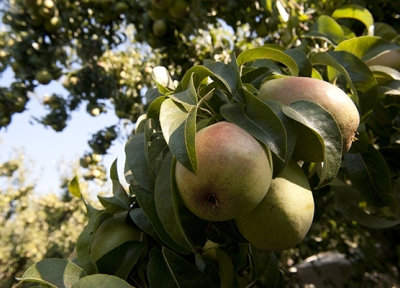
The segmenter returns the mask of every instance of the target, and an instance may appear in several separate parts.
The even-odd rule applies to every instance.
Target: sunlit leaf
[[[326,15],[320,15],[317,20],[311,27],[309,31],[302,36],[307,37],[323,39],[330,42],[335,45],[337,45],[344,40],[344,33],[340,25],[332,18]]]
[[[158,91],[164,94],[170,92],[170,91],[175,89],[175,86],[166,68],[161,66],[157,66],[153,68],[152,75],[153,79],[157,85]]]
[[[71,194],[76,197],[81,198],[81,192],[79,183],[79,179],[77,175],[75,175],[73,179],[68,183],[68,189]]]
[[[370,11],[366,8],[360,5],[354,4],[348,4],[350,5],[345,5],[338,8],[333,12],[332,17],[333,19],[347,18],[359,20],[361,22],[365,25],[369,35],[373,35],[373,30],[374,20],[372,15]]]
[[[335,49],[335,51],[346,51],[351,53],[364,61],[369,60],[381,54],[386,51],[399,49],[399,46],[394,43],[375,36],[362,36],[343,41]]]
[[[238,56],[237,61],[238,65],[240,66],[248,62],[253,61],[260,59],[269,59],[281,63],[289,68],[291,75],[298,76],[299,72],[297,64],[290,56],[279,50],[265,47],[258,47],[260,48],[255,48],[244,51]]]
[[[196,120],[197,106],[176,102],[171,99],[167,99],[162,103],[160,114],[160,121],[162,130],[165,140],[173,154],[181,164],[189,170],[193,172],[197,172],[197,158],[195,148]]]

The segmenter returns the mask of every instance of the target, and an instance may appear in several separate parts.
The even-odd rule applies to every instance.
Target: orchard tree
[[[83,228],[86,222],[84,210],[78,199],[71,197],[67,189],[68,182],[64,179],[59,195],[38,190],[32,176],[34,169],[22,152],[17,152],[7,161],[0,164],[0,178],[1,186],[0,193],[1,197],[0,204],[0,232],[1,236],[0,243],[0,287],[10,287],[16,283],[15,277],[21,277],[24,271],[35,262],[51,257],[65,259],[69,257],[75,247],[78,235]]]
[[[83,104],[93,117],[113,109],[118,117],[136,125],[125,146],[126,161],[124,174],[129,186],[126,190],[119,181],[115,162],[110,169],[113,197],[99,197],[102,208],[95,208],[82,195],[79,181],[75,177],[69,184],[70,193],[81,199],[87,211],[88,223],[78,237],[75,261],[46,259],[28,268],[19,280],[52,286],[87,287],[279,287],[316,282],[315,278],[298,280],[289,273],[307,257],[334,250],[345,255],[350,267],[342,280],[334,275],[324,283],[340,286],[360,283],[364,286],[396,285],[400,252],[398,243],[400,218],[399,193],[400,143],[399,8],[394,1],[204,1],[160,0],[138,1],[87,1],[21,0],[5,4],[3,22],[8,26],[1,36],[2,68],[11,67],[15,73],[15,83],[2,89],[2,126],[8,126],[14,113],[23,112],[28,96],[36,87],[60,79],[68,92],[68,97],[55,94],[43,100],[50,113],[36,120],[61,132],[76,108]],[[81,162],[93,166],[93,155],[103,155],[123,130],[119,122],[94,134],[89,143],[92,149]]]

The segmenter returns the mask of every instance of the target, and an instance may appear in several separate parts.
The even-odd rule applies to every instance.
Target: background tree
[[[23,273],[30,265],[45,258],[69,258],[76,244],[77,237],[86,223],[85,211],[83,206],[78,199],[72,197],[68,191],[67,186],[69,176],[65,175],[65,179],[61,180],[60,193],[56,194],[37,191],[34,180],[32,180],[33,168],[32,163],[28,161],[22,151],[16,151],[8,161],[0,164],[0,178],[1,186],[0,193],[1,197],[0,204],[1,213],[0,218],[0,247],[1,262],[0,275],[0,287],[11,287],[16,281],[15,277],[21,277]]]
[[[14,113],[23,112],[30,90],[60,78],[68,92],[67,98],[55,94],[43,100],[50,113],[36,120],[61,132],[76,108],[83,104],[92,116],[114,111],[121,121],[94,134],[89,144],[93,151],[86,152],[80,163],[94,170],[98,162],[94,156],[104,154],[117,137],[128,137],[126,173],[130,188],[124,191],[112,167],[113,194],[111,198],[99,197],[104,209],[94,209],[83,198],[76,180],[70,182],[70,192],[84,200],[90,221],[78,238],[78,268],[70,262],[59,262],[70,267],[77,281],[102,281],[101,274],[113,274],[133,285],[141,287],[161,285],[154,271],[164,271],[168,281],[177,281],[176,285],[184,283],[185,279],[172,276],[191,274],[200,288],[205,283],[215,285],[233,283],[237,286],[282,286],[290,281],[290,268],[318,252],[337,251],[345,254],[354,270],[354,283],[370,284],[385,283],[382,274],[398,277],[399,247],[397,241],[400,216],[399,201],[399,84],[398,63],[400,12],[396,1],[177,1],[87,1],[18,0],[5,2],[3,20],[7,27],[0,37],[2,70],[10,66],[15,73],[15,83],[1,90],[1,126],[8,126]],[[275,77],[302,76],[322,79],[339,87],[348,94],[357,106],[361,120],[352,149],[344,156],[327,153],[323,166],[307,161],[303,166],[313,190],[316,211],[313,224],[304,241],[294,248],[280,253],[261,252],[245,242],[229,222],[207,224],[176,207],[173,188],[165,203],[155,196],[165,192],[163,183],[173,183],[169,174],[175,159],[193,170],[193,141],[196,127],[202,127],[222,119],[244,124],[246,117],[251,120],[276,116],[257,99],[261,83]],[[108,253],[93,263],[89,253],[92,234],[102,222],[120,212],[128,213],[127,224],[143,231],[141,240]],[[290,146],[289,127],[266,127],[262,132],[275,134],[283,147],[271,146],[275,171],[284,168],[286,158],[275,149]],[[324,134],[323,121],[310,122],[327,144],[333,144],[335,129]],[[122,136],[125,123],[136,123],[135,131]],[[25,273],[26,280],[43,264],[39,263]],[[280,111],[293,120],[300,121],[284,107]],[[184,223],[187,219],[193,220],[196,232]],[[324,109],[313,106],[318,114],[327,116]],[[186,270],[181,270],[172,263],[185,263]],[[206,239],[218,244],[209,248],[205,243]],[[246,130],[254,136],[257,132],[249,125]],[[329,163],[334,163],[337,170],[329,172]],[[389,55],[391,61],[385,62],[381,59]],[[102,173],[95,172],[87,180]]]

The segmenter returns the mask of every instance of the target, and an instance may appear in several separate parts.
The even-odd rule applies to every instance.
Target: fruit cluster
[[[59,11],[56,4],[53,0],[24,0],[25,4],[28,9],[28,13],[30,17],[28,21],[32,26],[37,27],[43,26],[46,31],[53,34],[57,32],[62,25],[62,20],[59,16]]]
[[[287,159],[285,168],[273,179],[273,160],[270,151],[243,129],[231,123],[223,121],[204,128],[196,134],[196,150],[198,162],[198,170],[195,174],[178,162],[175,171],[177,187],[184,204],[193,213],[202,219],[210,221],[225,221],[234,219],[236,226],[241,235],[256,247],[266,251],[282,251],[296,246],[304,237],[312,224],[314,212],[314,201],[308,179],[296,160],[303,162],[324,162],[326,152],[315,133],[297,121],[297,137],[292,155]],[[360,121],[358,111],[352,100],[338,87],[321,80],[303,77],[289,77],[266,81],[261,85],[259,99],[267,101],[275,100],[287,106],[299,100],[310,100],[320,105],[332,114],[342,135],[342,155],[348,151],[353,141]]]

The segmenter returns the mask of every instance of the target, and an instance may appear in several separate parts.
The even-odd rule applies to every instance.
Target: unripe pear
[[[229,122],[219,122],[200,130],[196,135],[196,149],[198,164],[198,173],[193,173],[177,162],[175,170],[175,177],[178,190],[184,204],[192,213],[203,219],[211,221],[223,221],[235,218],[245,214],[254,209],[264,197],[268,190],[272,179],[272,164],[270,151],[244,130]]]
[[[115,215],[113,217],[109,218],[102,222],[98,228],[95,232],[90,251],[92,260],[95,262],[107,253],[126,242],[131,241],[141,241],[143,236],[142,232],[137,226],[129,225],[125,220],[127,213],[123,212]]]
[[[173,18],[177,19],[181,19],[185,18],[189,9],[189,7],[185,0],[174,0],[174,1],[171,6],[168,7],[168,12]]]
[[[152,29],[154,34],[159,37],[164,36],[167,31],[167,27],[165,23],[161,18],[160,20],[156,20],[153,24],[153,25]]]
[[[39,83],[45,85],[49,83],[53,78],[52,79],[52,74],[45,68],[44,68],[35,73],[35,77]]]
[[[147,12],[150,18],[154,21],[156,21],[164,18],[166,14],[166,11],[164,10],[153,7],[152,8],[152,9]]]
[[[262,84],[260,88],[260,99],[265,100],[272,99],[287,105],[299,100],[310,100],[320,105],[331,113],[337,123],[342,135],[343,144],[342,147],[342,154],[345,154],[350,148],[355,138],[355,135],[360,122],[360,118],[358,110],[351,98],[342,90],[338,87],[328,82],[317,79],[305,77],[287,77],[267,81]],[[309,162],[319,162],[324,161],[324,152],[317,136],[303,125],[299,123],[297,126],[298,129],[296,145],[293,154],[294,158]]]
[[[50,33],[56,33],[61,26],[62,25],[61,18],[57,16],[55,16],[50,19],[45,20],[44,25],[45,30]]]
[[[42,4],[39,8],[38,11],[39,15],[46,19],[49,19],[55,16],[57,8],[55,4],[52,0],[44,0]]]
[[[257,207],[249,213],[241,217],[235,219],[235,223],[242,236],[259,249],[267,251],[282,251],[293,247],[300,243],[308,231],[313,221],[314,209],[314,202],[312,193],[307,178],[302,170],[292,158],[279,176],[272,180],[271,185],[265,197]]]

